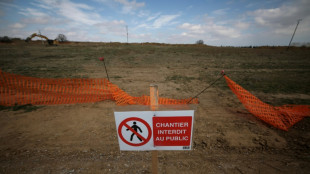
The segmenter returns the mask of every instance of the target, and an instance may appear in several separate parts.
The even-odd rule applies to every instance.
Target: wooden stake
[[[158,86],[154,84],[151,84],[150,87],[150,102],[151,110],[155,111],[156,110],[158,109],[158,97],[159,99],[158,94]]]
[[[156,150],[152,151],[152,174],[158,174],[158,152],[159,151]]]
[[[156,110],[158,109],[158,97],[159,99],[158,90],[158,86],[154,84],[151,84],[150,87],[150,104],[151,110],[155,111]],[[154,174],[158,174],[158,152],[159,151],[155,150],[153,151],[152,152],[152,173]]]

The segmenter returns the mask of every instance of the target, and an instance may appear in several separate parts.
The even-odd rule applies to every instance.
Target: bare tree
[[[60,42],[64,42],[68,41],[66,36],[63,34],[59,34],[56,39],[57,40]]]
[[[4,37],[0,37],[0,42],[9,43],[13,42],[12,41],[11,38],[10,38],[7,36],[2,36]]]
[[[196,41],[196,44],[202,44],[200,45],[204,44],[204,41],[203,40],[200,40]]]

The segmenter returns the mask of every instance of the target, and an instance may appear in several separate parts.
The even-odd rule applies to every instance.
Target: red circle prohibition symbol
[[[119,124],[118,131],[119,136],[123,142],[124,142],[129,145],[134,146],[141,146],[147,143],[151,139],[152,133],[151,127],[149,125],[146,121],[140,118],[135,117],[131,117],[124,120]],[[145,138],[130,127],[130,126],[126,123],[130,121],[138,121],[142,123],[147,127],[148,131],[148,136]],[[144,140],[140,143],[136,143],[138,144],[132,143],[130,142],[125,139],[122,134],[122,130],[121,132],[123,126],[124,126],[132,132],[141,139]]]

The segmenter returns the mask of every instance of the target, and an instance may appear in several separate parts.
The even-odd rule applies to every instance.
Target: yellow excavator
[[[32,38],[37,37],[38,37],[46,39],[47,43],[50,45],[56,45],[56,47],[59,43],[58,40],[55,39],[55,40],[48,39],[46,36],[39,34],[35,33],[34,32],[31,36],[27,37],[28,38],[24,41],[29,42]]]

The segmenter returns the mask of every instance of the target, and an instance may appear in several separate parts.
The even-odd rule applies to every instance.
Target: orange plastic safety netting
[[[269,124],[275,127],[286,131],[293,125],[305,117],[310,115],[310,105],[285,105],[276,107],[265,103],[260,100],[249,92],[236,83],[230,79],[225,75],[226,82],[230,88],[249,112],[260,119]]]
[[[0,105],[6,106],[23,105],[27,104],[38,105],[67,104],[97,102],[105,100],[114,100],[117,105],[150,105],[150,97],[148,96],[135,97],[131,96],[122,90],[116,85],[113,84],[106,79],[54,79],[30,77],[8,73],[4,72],[0,70]],[[197,104],[199,99],[179,99],[159,98],[158,103],[162,105],[176,104]]]

